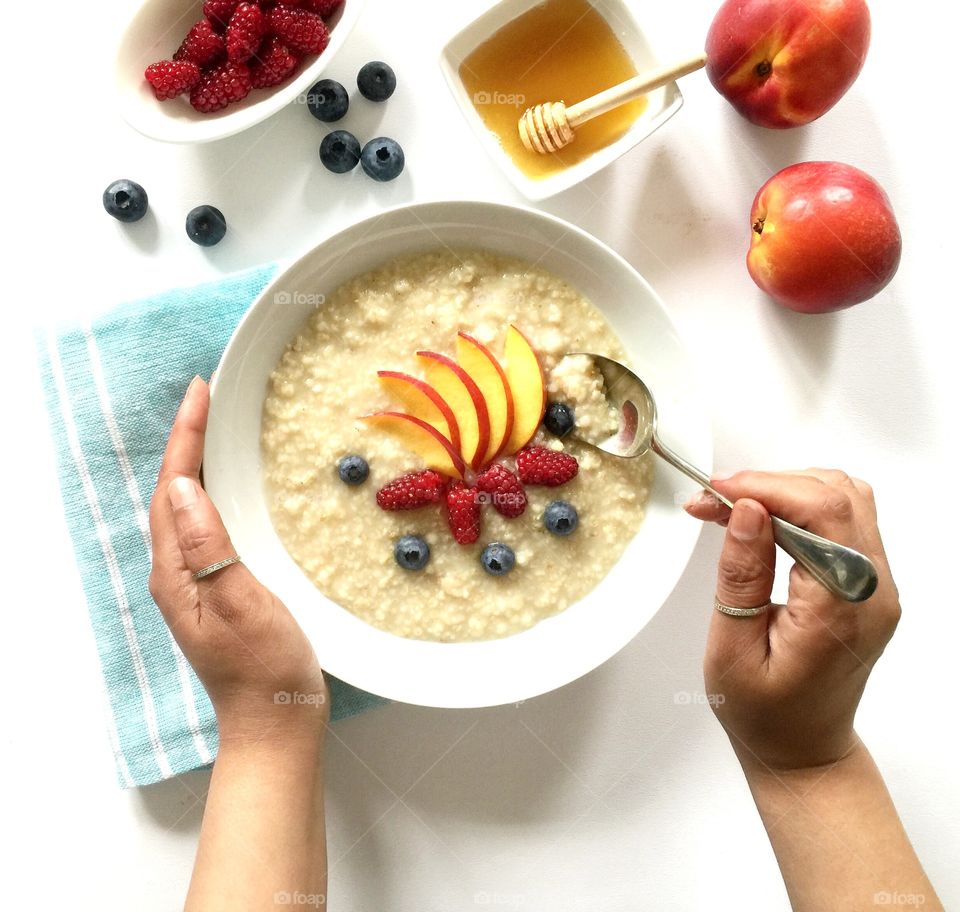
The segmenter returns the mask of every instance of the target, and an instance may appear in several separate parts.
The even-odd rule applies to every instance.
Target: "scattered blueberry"
[[[354,135],[344,130],[330,132],[323,140],[320,147],[320,157],[323,164],[327,169],[335,173],[346,173],[356,167],[361,157],[361,146]]]
[[[146,214],[148,206],[148,195],[142,186],[130,180],[122,179],[110,184],[104,192],[102,197],[104,208],[108,213],[119,221],[129,223],[138,221]]]
[[[389,65],[381,61],[372,61],[363,66],[358,74],[357,83],[359,91],[366,99],[377,102],[386,101],[395,91],[397,82],[395,73]]]
[[[554,535],[565,536],[569,535],[577,529],[579,520],[577,511],[572,505],[564,501],[555,501],[547,506],[543,516],[543,521],[546,529]]]
[[[485,570],[492,575],[501,576],[508,574],[514,568],[516,560],[514,551],[505,544],[496,542],[488,545],[483,549],[480,559]]]
[[[341,119],[346,115],[349,105],[349,98],[346,90],[343,85],[333,79],[323,79],[312,86],[307,95],[307,102],[309,110],[314,117],[323,122],[333,122]]]
[[[430,556],[430,548],[427,542],[420,536],[406,535],[397,540],[394,550],[394,554],[397,564],[404,569],[412,571],[419,571],[428,563]]]
[[[559,402],[550,402],[547,407],[544,420],[544,425],[549,432],[557,437],[561,438],[568,434],[573,428],[575,423],[573,409],[565,403]]]
[[[226,234],[227,228],[225,219],[221,211],[213,206],[201,205],[190,211],[186,218],[186,231],[189,238],[200,246],[210,247],[219,243]]]
[[[352,486],[357,486],[363,484],[369,476],[369,466],[366,460],[362,457],[358,455],[349,455],[342,458],[338,464],[338,471],[340,479],[346,484]]]
[[[403,150],[396,141],[387,137],[379,137],[369,141],[363,148],[361,155],[361,164],[366,174],[375,180],[383,182],[395,179],[404,169],[405,158]]]

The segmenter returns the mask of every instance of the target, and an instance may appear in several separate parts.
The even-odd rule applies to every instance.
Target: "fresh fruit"
[[[396,77],[392,68],[387,64],[381,61],[373,61],[364,65],[358,73],[357,83],[360,93],[369,100],[377,102],[386,101],[394,92],[396,88]]]
[[[128,223],[135,222],[143,218],[146,214],[148,207],[148,195],[142,186],[135,182],[124,179],[112,182],[104,191],[102,197],[103,205],[108,214],[120,221]]]
[[[457,358],[458,363],[474,381],[481,393],[487,406],[490,424],[490,437],[484,461],[489,463],[502,453],[508,442],[512,431],[514,418],[514,401],[508,381],[503,368],[487,347],[466,333],[459,332],[456,340]]]
[[[550,402],[547,406],[543,421],[544,425],[548,432],[559,438],[566,436],[575,426],[574,410],[568,405],[561,402]]]
[[[153,89],[158,100],[167,100],[175,97],[191,89],[201,79],[201,70],[197,64],[188,60],[172,61],[160,61],[147,67],[144,76]]]
[[[341,480],[346,484],[352,486],[357,486],[363,484],[367,479],[369,475],[369,465],[363,457],[353,454],[342,457],[338,464],[338,473]]]
[[[411,571],[418,571],[424,569],[430,558],[430,546],[421,536],[407,535],[398,539],[395,544],[394,551],[395,560],[401,568]]]
[[[190,211],[186,218],[186,230],[188,237],[198,245],[206,247],[214,246],[222,240],[226,233],[227,228],[225,219],[221,211],[215,207],[207,205],[201,205]]]
[[[314,84],[306,96],[308,108],[313,116],[323,122],[334,122],[344,117],[349,107],[349,97],[342,84],[332,79],[323,79]]]
[[[481,564],[488,573],[495,576],[504,576],[513,570],[516,560],[514,551],[506,544],[496,542],[487,545],[483,550],[480,557]]]
[[[226,31],[226,43],[228,59],[237,62],[245,62],[253,56],[259,48],[266,29],[266,18],[258,5],[250,2],[241,2],[236,8],[229,20]]]
[[[396,436],[407,448],[420,455],[427,467],[452,478],[463,478],[466,468],[459,452],[454,449],[447,438],[423,420],[407,414],[395,412],[381,412],[363,418],[367,423]]]
[[[361,155],[361,164],[365,173],[372,178],[380,182],[386,182],[395,179],[402,173],[405,163],[404,151],[396,141],[388,137],[377,137],[364,145]]]
[[[353,134],[344,130],[337,130],[328,134],[320,144],[320,156],[322,164],[329,170],[335,173],[345,173],[354,169],[360,160],[361,148],[359,142]]]
[[[425,382],[404,373],[389,371],[378,371],[378,377],[382,388],[404,405],[408,413],[427,422],[447,438],[455,450],[459,451],[461,444],[459,427],[453,411],[440,394]]]
[[[544,525],[548,531],[555,535],[562,536],[570,535],[577,529],[579,520],[577,511],[572,505],[564,501],[555,501],[547,506],[543,518]]]
[[[302,54],[320,54],[326,47],[329,41],[329,31],[320,16],[306,10],[286,5],[277,5],[268,12],[268,31],[282,39],[292,51]]]
[[[256,56],[250,63],[251,84],[253,88],[265,88],[277,85],[289,78],[296,70],[300,61],[300,57],[289,50],[279,37],[274,36],[266,38]]]
[[[221,31],[225,31],[235,10],[240,4],[240,0],[205,0],[203,7],[203,15],[213,26]]]
[[[505,368],[506,376],[514,401],[514,420],[510,438],[503,450],[504,455],[514,453],[530,442],[540,425],[546,404],[546,382],[539,359],[531,343],[516,326],[511,325],[507,332],[505,346]]]
[[[490,439],[490,424],[488,410],[481,392],[471,377],[452,359],[434,352],[423,351],[416,354],[424,370],[427,382],[451,408],[460,432],[460,451],[464,461],[477,471],[482,467]]]
[[[707,36],[707,74],[715,88],[748,120],[763,127],[786,128],[809,123],[830,110],[853,84],[861,70],[867,54],[871,32],[870,13],[864,0],[726,0],[717,12]]]
[[[873,297],[889,283],[899,267],[902,249],[902,238],[890,201],[878,183],[857,168],[836,162],[809,162],[788,167],[775,175],[758,191],[751,214],[753,233],[747,260],[748,270],[758,286],[786,308],[805,313],[820,313],[849,307]]]
[[[333,15],[343,4],[343,0],[300,0],[298,5],[302,8],[321,16],[326,19]]]
[[[219,110],[230,104],[241,100],[248,95],[252,87],[250,68],[244,63],[228,61],[225,63],[204,73],[199,81],[190,92],[190,103],[197,110],[203,113],[208,113]]]
[[[523,485],[518,477],[511,471],[501,464],[494,464],[477,477],[476,484],[477,489],[487,495],[491,504],[502,515],[508,518],[516,518],[525,511],[527,504],[527,498]]]
[[[579,467],[576,459],[568,454],[543,447],[534,446],[522,449],[516,454],[517,473],[523,484],[540,485],[553,487],[565,484],[578,474]]]
[[[441,502],[444,494],[445,479],[433,469],[401,476],[380,489],[376,496],[377,503],[384,511],[402,511],[416,509]]]
[[[223,36],[217,33],[210,21],[205,18],[196,23],[190,30],[174,55],[174,60],[186,60],[194,62],[202,69],[206,69],[221,61],[226,55],[226,46]]]
[[[461,545],[474,544],[478,539],[480,534],[481,520],[481,506],[479,496],[477,491],[458,481],[449,486],[446,493],[446,500],[448,524],[455,539]]]

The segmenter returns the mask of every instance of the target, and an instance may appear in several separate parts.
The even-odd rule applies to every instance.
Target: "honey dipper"
[[[668,83],[704,67],[707,59],[705,54],[700,54],[682,63],[653,73],[639,75],[568,107],[562,101],[542,103],[527,109],[520,118],[518,126],[521,140],[527,150],[543,154],[559,151],[573,141],[578,126],[619,106],[642,96]]]

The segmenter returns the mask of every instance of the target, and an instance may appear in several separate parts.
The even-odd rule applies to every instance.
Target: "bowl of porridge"
[[[678,506],[693,486],[669,467],[650,459],[618,460],[557,432],[572,421],[578,435],[597,439],[617,428],[599,377],[568,352],[595,351],[625,362],[645,379],[657,399],[666,440],[699,464],[713,463],[709,424],[692,365],[663,305],[641,276],[612,250],[573,225],[534,210],[477,202],[441,202],[398,208],[365,220],[331,237],[277,276],[255,302],[234,333],[215,376],[204,460],[205,483],[247,565],[287,603],[313,643],[323,668],[347,682],[392,699],[443,707],[487,706],[522,700],[566,684],[596,667],[628,643],[663,605],[686,566],[700,529]]]

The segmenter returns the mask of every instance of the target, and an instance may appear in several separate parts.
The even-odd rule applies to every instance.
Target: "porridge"
[[[272,373],[262,418],[263,471],[272,522],[287,551],[320,591],[368,623],[403,637],[450,642],[504,637],[527,628],[580,600],[610,571],[641,524],[652,478],[651,459],[619,460],[539,426],[545,401],[570,405],[578,433],[595,440],[615,432],[618,424],[605,399],[601,377],[586,370],[586,359],[560,358],[568,351],[597,351],[624,360],[624,348],[600,312],[571,286],[533,265],[486,252],[440,250],[397,259],[340,287],[308,319]],[[415,509],[387,509],[386,486],[411,473],[446,484],[437,500]],[[479,525],[462,545],[455,538],[454,487]],[[363,472],[344,481],[344,457],[356,455]],[[495,471],[506,485],[484,496],[481,489]],[[473,408],[463,389],[479,391],[487,406]],[[421,552],[397,545],[406,536],[416,536]],[[512,561],[486,548],[493,543],[505,544]],[[503,490],[518,495],[521,513],[511,509]],[[535,478],[544,468],[563,477]],[[447,474],[464,479],[451,488]]]

